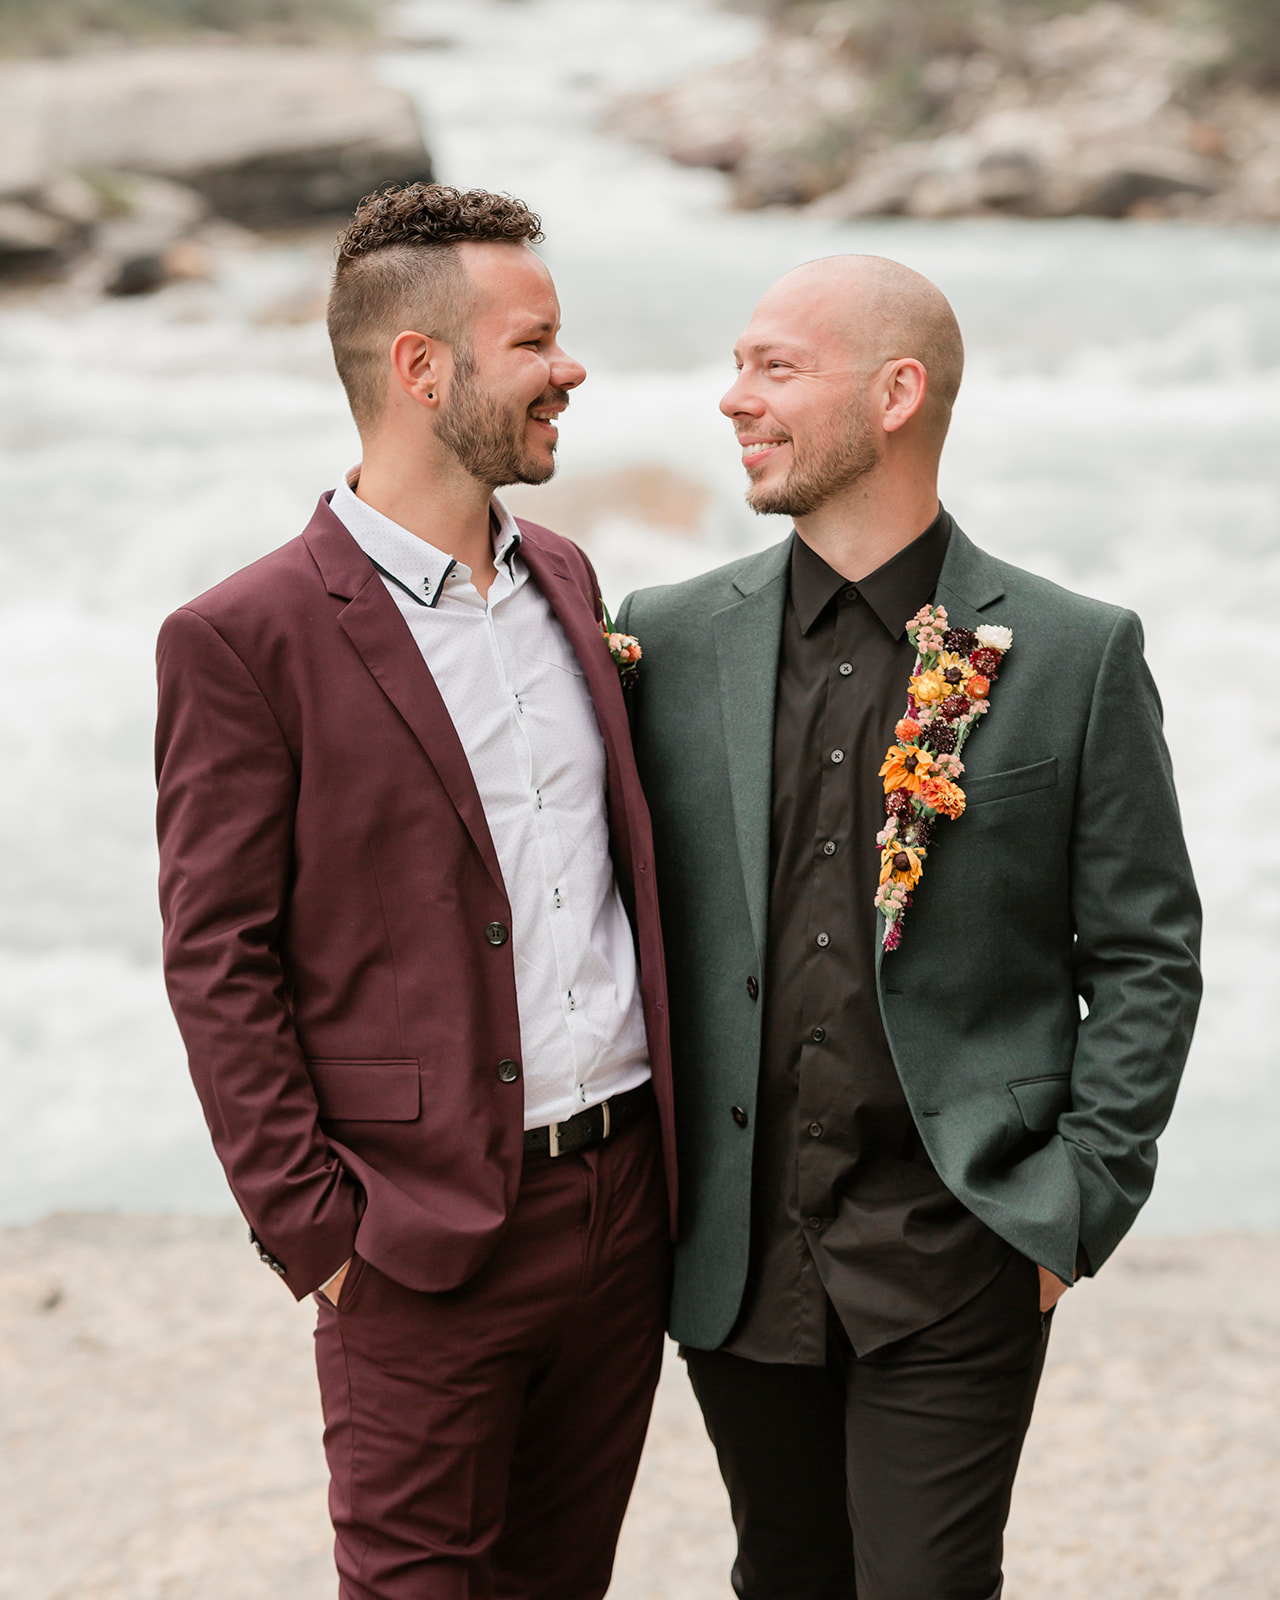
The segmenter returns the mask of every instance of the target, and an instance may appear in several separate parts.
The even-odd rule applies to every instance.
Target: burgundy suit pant
[[[589,1151],[559,1158],[527,1157],[517,1203],[497,1250],[473,1278],[449,1293],[425,1294],[407,1289],[356,1257],[334,1308],[321,1299],[316,1340],[341,1600],[598,1600],[608,1588],[617,1538],[640,1456],[660,1367],[669,1279],[666,1203],[657,1118],[652,1116]]]

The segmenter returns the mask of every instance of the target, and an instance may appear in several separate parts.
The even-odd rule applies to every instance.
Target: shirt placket
[[[837,1180],[848,1156],[831,1137],[852,1041],[840,1037],[842,1020],[834,1001],[841,991],[840,972],[848,966],[852,945],[849,852],[856,772],[851,699],[858,691],[856,664],[852,649],[852,614],[859,600],[847,590],[834,603],[820,753],[820,771],[810,871],[811,886],[804,975],[797,1113],[799,1209],[812,1243],[818,1241],[823,1227],[835,1214]]]
[[[538,857],[542,913],[539,920],[547,934],[556,972],[555,984],[566,1041],[570,1074],[560,1085],[567,1104],[575,1107],[585,1102],[583,1052],[578,1023],[581,997],[574,994],[567,974],[575,970],[574,951],[570,948],[573,920],[567,913],[566,889],[550,863],[557,843],[541,786],[537,750],[528,733],[522,696],[508,673],[503,646],[506,628],[499,629],[496,607],[515,598],[512,592],[485,606],[486,629],[496,667],[507,695],[514,737],[525,758],[526,785],[531,809],[531,826]]]

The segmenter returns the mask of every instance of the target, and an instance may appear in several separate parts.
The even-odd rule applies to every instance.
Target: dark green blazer
[[[943,1181],[964,1204],[1021,1252],[1070,1281],[1081,1243],[1092,1269],[1107,1259],[1147,1198],[1199,1004],[1199,905],[1184,844],[1156,690],[1143,659],[1141,625],[1134,614],[1079,596],[986,555],[954,527],[936,596],[954,626],[1007,625],[1015,634],[990,706],[965,748],[966,815],[940,825],[898,949],[878,961],[880,1008],[901,1082],[922,1139]],[[791,540],[680,585],[637,592],[622,605],[616,626],[639,637],[644,654],[632,702],[637,757],[653,819],[669,983],[682,1199],[671,1332],[684,1344],[714,1349],[727,1337],[739,1310],[748,1265],[754,1116],[762,1029],[758,988],[765,963],[775,685]],[[751,1114],[745,1132],[730,1114],[737,1105]]]

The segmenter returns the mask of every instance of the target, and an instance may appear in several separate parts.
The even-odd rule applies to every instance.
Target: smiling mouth
[[[783,439],[764,440],[741,444],[744,465],[750,466],[761,461],[769,454],[779,449],[790,441]]]

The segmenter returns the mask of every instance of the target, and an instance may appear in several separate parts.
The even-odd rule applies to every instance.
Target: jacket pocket
[[[306,1063],[318,1100],[322,1120],[378,1121],[405,1122],[416,1120],[420,1112],[421,1092],[419,1064],[418,1060],[340,1060],[308,1059]]]
[[[1027,766],[960,780],[969,806],[1012,797],[1057,785],[1057,757],[1050,757]]]
[[[1055,1131],[1059,1117],[1071,1107],[1070,1076],[1054,1074],[1028,1078],[1011,1082],[1007,1085],[1016,1102],[1024,1124],[1028,1131],[1046,1133]]]

